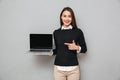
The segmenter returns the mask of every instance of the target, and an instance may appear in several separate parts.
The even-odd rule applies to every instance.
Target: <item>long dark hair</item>
[[[72,19],[71,25],[75,28],[77,28],[75,17],[73,10],[69,7],[67,7],[63,8],[63,10],[61,11],[60,18],[60,24],[62,27],[63,23],[61,17],[63,12],[67,10],[68,11],[71,13]]]

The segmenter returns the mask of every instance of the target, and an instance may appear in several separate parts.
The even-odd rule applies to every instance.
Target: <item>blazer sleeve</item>
[[[84,36],[83,32],[80,30],[79,29],[79,33],[78,36],[79,34],[78,39],[78,43],[81,48],[80,53],[86,53],[87,52],[87,48]]]

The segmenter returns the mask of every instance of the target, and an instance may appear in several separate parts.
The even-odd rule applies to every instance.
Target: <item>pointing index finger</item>
[[[64,43],[64,45],[70,45],[70,43]]]

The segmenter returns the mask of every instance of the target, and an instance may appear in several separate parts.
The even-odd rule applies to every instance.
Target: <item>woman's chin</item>
[[[66,27],[70,25],[71,24],[64,24],[65,27],[66,25]]]

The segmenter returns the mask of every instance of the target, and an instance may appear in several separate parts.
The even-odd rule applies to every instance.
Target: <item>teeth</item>
[[[64,23],[68,23],[70,22],[66,22]]]

